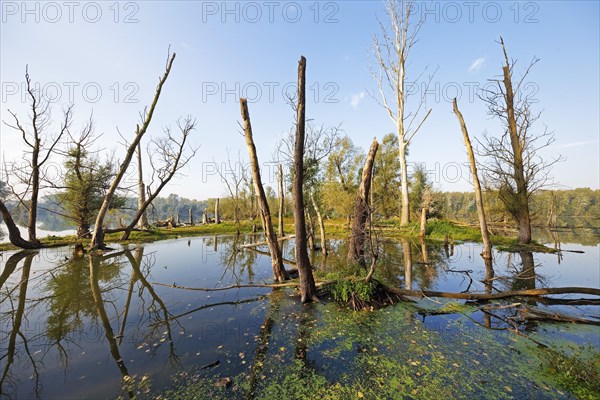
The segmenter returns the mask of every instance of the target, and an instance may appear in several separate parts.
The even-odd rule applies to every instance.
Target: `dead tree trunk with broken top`
[[[284,234],[284,223],[283,219],[284,215],[284,204],[285,198],[284,200],[285,193],[284,195],[283,174],[283,169],[281,163],[278,166],[279,201],[278,224],[278,235],[283,238]]]
[[[376,139],[374,139],[371,146],[362,172],[362,176],[357,195],[355,205],[354,216],[352,226],[352,232],[349,245],[348,263],[356,263],[366,268],[364,251],[365,235],[365,226],[370,213],[368,201],[371,184],[374,160],[379,145]]]
[[[139,142],[137,149],[138,175],[138,211],[143,209],[145,201],[145,192],[146,188],[143,179],[143,170],[141,148],[141,142]],[[139,219],[138,224],[138,228],[143,229],[148,229],[148,221],[145,208]]]
[[[240,105],[243,122],[244,133],[249,153],[254,189],[259,201],[261,218],[263,222],[266,237],[271,256],[271,261],[273,272],[274,282],[282,282],[288,279],[288,275],[283,266],[281,250],[278,243],[276,234],[273,227],[270,211],[266,195],[262,184],[259,163],[254,142],[253,140],[251,123],[246,99],[240,98]]]
[[[215,215],[214,222],[215,224],[219,224],[220,223],[219,208],[220,199],[218,197],[215,202]]]
[[[453,102],[453,108],[461,127],[462,133],[470,164],[471,173],[473,178],[473,184],[475,192],[476,204],[484,248],[481,255],[484,259],[491,259],[491,241],[490,241],[481,189],[475,158],[465,121],[462,114],[459,110],[456,97]]]
[[[139,143],[149,126],[161,93],[162,88],[168,77],[176,55],[174,52],[167,61],[166,69],[157,86],[153,101],[148,111],[145,115],[144,121],[141,127],[137,125],[135,138],[129,146],[127,152],[119,170],[106,194],[103,202],[96,219],[94,226],[94,230],[90,246],[92,248],[97,248],[101,249],[105,248],[104,241],[104,219],[117,189],[121,181],[124,176],[133,156],[133,154],[137,148]]]
[[[295,250],[300,282],[301,303],[313,301],[318,301],[314,278],[307,251],[306,229],[304,209],[303,188],[304,166],[305,124],[306,119],[305,112],[305,83],[306,61],[305,57],[301,56],[298,67],[298,90],[297,109],[296,132],[294,152],[294,171],[293,188],[294,210],[294,220],[296,239]]]
[[[420,238],[423,239],[426,237],[427,218],[427,214],[428,210],[427,207],[422,207],[421,211],[420,224]]]

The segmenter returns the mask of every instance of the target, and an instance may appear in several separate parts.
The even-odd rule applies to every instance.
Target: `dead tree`
[[[374,160],[379,145],[376,139],[374,139],[368,153],[362,173],[361,180],[356,198],[355,205],[354,216],[352,226],[352,232],[349,245],[348,260],[349,263],[357,263],[366,269],[366,264],[364,251],[365,235],[365,226],[370,214],[369,198],[372,176]]]
[[[141,140],[138,144],[137,151],[138,173],[138,211],[144,209],[139,219],[138,228],[143,229],[148,229],[148,222],[146,208],[144,208],[144,204],[146,201],[145,192],[146,194],[146,188],[143,179],[143,168],[142,163],[141,144]]]
[[[477,168],[476,161],[466,125],[462,114],[459,110],[456,97],[453,102],[453,110],[457,117],[460,124],[467,153],[469,159],[474,188],[475,192],[476,204],[484,248],[481,255],[484,259],[491,259],[492,255],[491,248],[491,242],[489,237],[482,193]]]
[[[426,237],[427,217],[427,213],[428,211],[427,207],[422,207],[421,209],[420,224],[420,233],[419,235],[422,240]]]
[[[183,168],[187,165],[196,152],[198,148],[188,148],[186,151],[186,145],[190,135],[195,130],[196,122],[189,116],[185,119],[183,124],[178,121],[177,124],[181,134],[180,139],[174,136],[169,128],[165,128],[165,136],[152,141],[148,151],[153,172],[152,181],[148,186],[148,196],[138,209],[136,214],[128,226],[124,230],[121,240],[127,240],[136,225],[149,206],[173,177]],[[155,178],[158,180],[158,186],[153,190],[150,189]],[[175,224],[179,225],[179,213]]]
[[[13,123],[2,122],[7,126],[19,132],[26,147],[25,155],[26,163],[20,166],[16,162],[11,165],[11,175],[17,177],[18,182],[14,183],[7,182],[11,187],[13,193],[18,199],[20,204],[28,210],[28,218],[27,227],[29,236],[28,241],[32,244],[41,247],[36,234],[38,199],[40,194],[41,182],[45,179],[43,167],[49,159],[58,143],[70,126],[72,117],[72,105],[63,112],[63,120],[57,134],[53,138],[45,132],[50,129],[50,102],[45,99],[41,93],[36,93],[31,83],[31,79],[28,72],[28,67],[26,67],[25,80],[27,95],[31,102],[30,128],[25,128],[16,114],[8,109],[9,114],[15,119]],[[23,190],[16,187],[23,186]]]
[[[410,220],[410,202],[408,188],[408,177],[406,156],[409,144],[430,114],[431,109],[428,110],[424,117],[420,117],[422,109],[425,104],[425,96],[426,90],[423,90],[416,110],[407,113],[406,106],[410,93],[410,87],[407,87],[406,66],[409,53],[417,42],[417,36],[425,20],[423,16],[418,19],[413,15],[414,7],[412,0],[387,0],[386,5],[386,11],[390,26],[386,26],[380,20],[381,37],[375,36],[374,41],[374,55],[378,68],[378,72],[372,71],[372,75],[377,81],[381,100],[376,100],[385,109],[395,126],[399,144],[399,157],[401,173],[401,225],[406,225]],[[414,123],[418,123],[415,129]]]
[[[104,241],[104,219],[109,208],[114,195],[130,163],[134,153],[139,143],[149,126],[161,93],[163,85],[166,81],[171,70],[172,65],[176,55],[174,52],[167,61],[165,72],[159,81],[154,97],[153,101],[148,111],[145,115],[144,122],[140,128],[139,123],[136,127],[136,134],[133,141],[129,146],[127,152],[119,170],[104,198],[103,202],[96,219],[90,247],[101,249],[105,248]]]
[[[259,163],[253,139],[251,123],[246,99],[240,98],[240,105],[245,137],[250,159],[252,178],[255,192],[259,202],[261,219],[265,230],[265,234],[270,252],[274,281],[277,282],[283,282],[289,278],[283,266],[281,249],[278,243],[276,234],[273,227],[268,201],[262,184]]]
[[[278,222],[278,235],[282,238],[284,235],[284,219],[283,221],[284,216],[285,198],[284,190],[283,177],[283,170],[282,165],[280,162],[278,165],[278,175],[279,195],[279,199]]]
[[[298,89],[297,108],[296,131],[294,157],[294,171],[293,188],[295,231],[296,237],[295,250],[300,282],[300,288],[301,302],[304,303],[312,301],[318,301],[314,278],[307,251],[306,230],[303,193],[305,129],[305,83],[306,61],[305,57],[301,56],[298,67]]]
[[[496,86],[483,92],[480,97],[487,105],[489,114],[500,119],[504,131],[499,138],[487,136],[480,142],[481,148],[479,152],[487,161],[483,168],[488,187],[497,191],[500,199],[508,212],[517,222],[519,231],[518,238],[520,243],[527,244],[531,241],[531,220],[529,206],[530,196],[548,181],[550,168],[560,157],[551,161],[545,160],[539,155],[539,151],[553,143],[554,135],[548,132],[534,133],[532,126],[541,114],[532,112],[531,106],[535,101],[527,87],[525,80],[530,70],[539,60],[534,58],[519,81],[514,80],[513,73],[515,62],[510,62],[502,37],[500,41],[504,55],[504,61],[502,79],[495,79]]]
[[[215,208],[214,215],[215,213],[214,223],[216,224],[220,224],[221,222],[219,214],[219,207],[220,199],[218,198],[216,198],[215,204]]]
[[[20,248],[25,249],[36,249],[41,247],[40,242],[31,242],[24,239],[22,237],[19,229],[12,218],[11,214],[6,207],[3,201],[0,198],[0,213],[2,216],[3,220],[7,227],[9,234],[9,239],[12,244]]]
[[[191,206],[189,209],[189,224],[190,226],[194,226],[193,210]]]

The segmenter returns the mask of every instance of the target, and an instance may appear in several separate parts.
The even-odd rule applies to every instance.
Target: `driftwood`
[[[155,226],[160,227],[174,228],[177,227],[177,222],[176,224],[174,216],[171,216],[171,217],[165,220],[158,220],[155,222]]]
[[[263,245],[267,245],[268,241],[264,240],[266,241],[255,242],[255,243],[241,245],[240,248],[250,248],[257,247]],[[291,239],[295,237],[295,235],[288,235],[286,236],[277,238],[277,241],[280,242]]]

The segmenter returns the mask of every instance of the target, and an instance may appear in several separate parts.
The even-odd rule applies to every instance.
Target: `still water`
[[[319,383],[355,382],[357,376],[369,385],[381,378],[384,360],[396,371],[427,366],[422,374],[417,370],[393,377],[389,397],[404,397],[404,391],[415,396],[508,397],[569,398],[569,394],[542,380],[537,382],[522,372],[531,360],[513,342],[517,336],[506,330],[510,309],[494,319],[477,308],[429,314],[422,309],[440,310],[448,302],[432,299],[419,299],[420,311],[401,304],[370,312],[353,312],[324,299],[319,305],[300,306],[292,289],[244,288],[210,292],[179,289],[156,283],[194,288],[217,288],[236,284],[271,282],[270,257],[248,250],[241,250],[239,245],[260,240],[259,236],[250,235],[241,237],[221,236],[162,241],[150,244],[123,246],[101,256],[75,257],[69,247],[27,252],[0,252],[0,397],[15,399],[94,399],[152,395],[171,388],[177,383],[233,376],[229,397],[283,397],[284,368],[308,368]],[[446,248],[439,244],[405,240],[384,242],[377,276],[398,287],[458,292],[464,291],[481,292],[569,286],[600,288],[600,245],[562,244],[563,249],[583,252],[555,254],[494,253],[493,272],[482,263],[479,244],[465,243]],[[600,332],[597,326],[573,329],[554,324],[523,324],[518,329],[539,341],[589,345],[600,351]],[[342,266],[348,250],[345,241],[330,241],[331,255],[324,265],[316,254],[313,260],[316,269],[331,272]],[[600,318],[598,305],[568,305],[560,304],[533,304],[539,308],[563,312],[583,318]],[[139,386],[123,390],[123,378],[132,376]],[[284,245],[285,258],[293,258],[293,242]],[[370,362],[380,363],[375,377]],[[213,394],[205,392],[197,398],[208,398]],[[491,287],[481,281],[493,278]],[[587,296],[554,296],[561,299]]]

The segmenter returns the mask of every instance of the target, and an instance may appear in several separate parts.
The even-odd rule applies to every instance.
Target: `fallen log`
[[[248,250],[250,250],[262,255],[265,255],[270,257],[270,253],[265,251],[260,250],[253,248],[248,248]],[[282,259],[283,264],[291,265],[292,266],[296,267],[296,262],[294,261],[283,258]]]
[[[262,242],[257,242],[249,244],[241,245],[240,248],[250,248],[268,244],[268,241],[260,241]],[[279,242],[282,242],[286,240],[291,239],[295,237],[295,235],[288,235],[286,236],[277,238],[278,243]]]
[[[561,322],[585,324],[600,326],[600,321],[596,321],[578,317],[566,315],[555,312],[548,312],[537,309],[527,307],[519,310],[519,315],[515,317],[509,317],[509,319],[520,321],[528,321],[557,322]]]
[[[179,285],[175,283],[171,284],[156,282],[152,282],[153,285],[169,287],[171,288],[184,290],[197,291],[205,291],[209,292],[216,291],[221,291],[234,289],[247,288],[273,288],[294,287],[298,287],[300,283],[296,282],[281,283],[265,284],[244,284],[232,285],[223,287],[211,288],[205,288],[187,287]],[[316,287],[321,287],[335,282],[339,280],[330,280],[316,283]]]
[[[517,291],[512,291],[488,294],[484,293],[464,293],[444,292],[424,290],[413,290],[390,287],[386,286],[386,289],[395,294],[403,296],[418,297],[435,297],[459,299],[472,300],[493,300],[514,297],[533,297],[557,294],[584,294],[600,296],[600,289],[580,287],[570,287],[548,288],[533,289]]]

